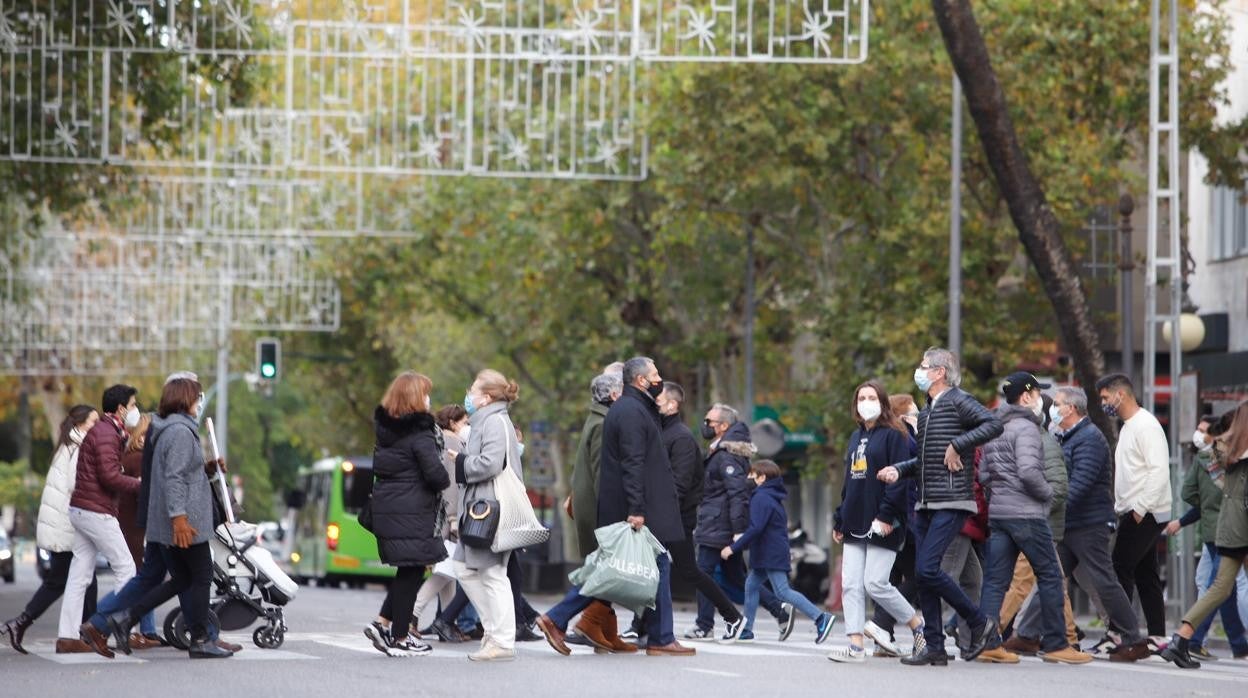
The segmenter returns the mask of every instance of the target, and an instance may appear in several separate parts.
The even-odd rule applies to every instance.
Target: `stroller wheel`
[[[164,624],[164,635],[170,645],[180,650],[188,650],[190,643],[190,632],[180,608],[174,608],[166,618]],[[214,633],[219,634],[221,626],[216,614],[212,609],[208,609],[206,623],[209,627],[211,637]]]
[[[277,649],[281,647],[284,642],[284,634],[280,629],[263,626],[256,629],[253,635],[253,641],[256,646],[263,649]]]

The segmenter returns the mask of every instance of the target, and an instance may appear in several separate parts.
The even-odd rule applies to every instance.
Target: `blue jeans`
[[[158,586],[164,581],[167,571],[160,545],[155,543],[147,543],[144,548],[143,561],[136,575],[127,582],[119,592],[111,592],[99,601],[96,612],[88,621],[106,636],[109,632],[105,616],[129,608],[140,600],[150,591]],[[154,610],[143,615],[140,620],[140,632],[146,635],[156,633]]]
[[[568,625],[572,618],[584,611],[595,599],[580,594],[580,586],[573,586],[559,603],[547,611],[546,615],[560,630],[566,632]]]
[[[725,585],[740,588],[744,587],[746,577],[742,555],[735,555],[725,561],[720,558],[721,547],[717,548],[700,544],[697,548],[697,566],[706,575],[713,576],[716,565],[720,567]],[[697,627],[706,631],[713,630],[716,607],[707,597],[699,592],[697,596],[698,612],[696,622]],[[784,615],[780,602],[765,584],[760,590],[760,605],[778,619]]]
[[[914,518],[914,531],[916,543],[916,579],[918,586],[920,605],[925,621],[924,634],[928,647],[935,651],[943,651],[945,638],[941,617],[941,600],[947,602],[974,629],[982,628],[986,618],[952,578],[942,570],[941,563],[947,548],[959,533],[969,513],[963,511],[923,509],[916,511]]]
[[[1238,656],[1248,653],[1248,640],[1245,636],[1245,628],[1239,612],[1236,594],[1231,594],[1219,608],[1223,626],[1233,653]],[[1202,647],[1214,620],[1215,614],[1209,614],[1195,630],[1190,644],[1194,647]],[[1206,555],[1211,561],[1209,576],[1204,583],[1205,588],[1211,585],[1216,577],[1220,564],[1220,558],[1214,545],[1206,542]]]
[[[764,582],[769,582],[779,599],[793,605],[794,609],[816,621],[823,613],[810,601],[805,596],[791,588],[788,583],[787,570],[768,570],[755,568],[751,570],[745,582],[745,623],[743,631],[752,631]]]
[[[1003,598],[1011,583],[1020,551],[1029,562],[1036,577],[1037,600],[1040,604],[1041,632],[1041,646],[1045,652],[1057,651],[1069,646],[1065,633],[1063,581],[1062,569],[1057,559],[1051,532],[1047,519],[991,519],[986,559],[987,565],[986,583],[982,594],[980,611],[995,623],[998,618]]]

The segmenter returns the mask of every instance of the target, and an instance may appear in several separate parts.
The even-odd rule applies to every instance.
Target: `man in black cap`
[[[990,532],[986,557],[988,566],[980,610],[988,617],[991,629],[985,651],[979,657],[980,661],[1017,664],[1019,657],[1001,647],[998,618],[1003,597],[1011,582],[1016,561],[1020,552],[1026,557],[1036,576],[1042,623],[1041,656],[1045,661],[1077,664],[1091,661],[1091,656],[1070,647],[1066,637],[1063,610],[1063,580],[1048,519],[1053,490],[1045,475],[1042,417],[1043,403],[1041,389],[1050,387],[1026,372],[1016,372],[1007,377],[1001,389],[1007,401],[997,411],[1005,432],[985,445],[979,471],[979,480],[989,501],[988,509]]]

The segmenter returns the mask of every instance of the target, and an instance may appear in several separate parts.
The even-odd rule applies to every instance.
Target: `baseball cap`
[[[1018,371],[1007,376],[1001,388],[1002,392],[1010,403],[1017,402],[1021,395],[1032,390],[1052,388],[1051,384],[1041,383],[1033,374],[1023,371]]]

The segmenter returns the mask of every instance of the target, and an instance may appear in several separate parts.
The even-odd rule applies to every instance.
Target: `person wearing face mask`
[[[694,435],[681,419],[681,407],[685,400],[684,390],[678,383],[664,382],[664,390],[656,400],[662,419],[662,441],[670,461],[675,483],[685,538],[669,546],[673,570],[684,582],[697,590],[697,598],[700,604],[704,599],[716,609],[724,619],[727,627],[726,640],[735,639],[741,627],[742,616],[723,590],[697,565],[693,540],[698,506],[702,499],[704,480],[704,463],[701,450]],[[683,635],[684,639],[696,641],[714,640],[713,631],[695,625]]]
[[[1063,572],[1079,579],[1081,585],[1099,606],[1108,621],[1110,631],[1088,651],[1095,657],[1106,658],[1113,662],[1134,662],[1148,657],[1151,653],[1127,594],[1118,582],[1110,556],[1112,534],[1117,524],[1113,506],[1112,469],[1108,441],[1087,415],[1087,394],[1082,387],[1060,387],[1055,392],[1049,414],[1057,426],[1068,475],[1068,484],[1064,534],[1057,546]]]
[[[721,569],[725,586],[743,590],[746,580],[745,560],[740,555],[721,560],[720,551],[741,536],[748,527],[748,507],[752,483],[747,478],[751,457],[758,451],[751,440],[749,426],[739,418],[737,410],[727,404],[717,403],[706,412],[701,428],[701,435],[709,444],[704,466],[702,499],[698,508],[694,537],[699,570],[712,577],[717,565]],[[779,640],[785,641],[793,630],[795,619],[791,609],[778,600],[770,588],[764,584],[760,591],[760,603],[779,623]],[[694,638],[692,632],[684,634],[687,639],[713,639],[715,607],[709,598],[699,595],[695,630],[702,630],[705,638]]]
[[[118,384],[110,387],[103,392],[101,417],[84,438],[80,449],[73,493],[69,502],[69,518],[74,530],[73,554],[61,610],[58,633],[58,639],[77,639],[82,621],[84,596],[94,577],[97,554],[103,553],[112,568],[117,592],[135,575],[135,565],[118,521],[117,496],[122,493],[137,494],[141,481],[124,473],[120,463],[127,430],[138,424],[140,414],[135,405],[136,388]]]
[[[1096,386],[1103,408],[1110,417],[1119,417],[1123,422],[1114,454],[1115,466],[1114,484],[1115,512],[1118,517],[1118,532],[1112,556],[1117,577],[1128,596],[1137,591],[1146,621],[1149,637],[1154,653],[1165,641],[1165,603],[1156,548],[1159,536],[1171,517],[1172,498],[1169,448],[1166,434],[1156,417],[1137,403],[1130,380],[1125,374],[1111,374],[1098,380]]]
[[[1213,421],[1210,416],[1201,419],[1192,437],[1194,458],[1185,475],[1180,496],[1191,508],[1180,519],[1169,521],[1164,533],[1169,536],[1175,536],[1181,528],[1197,522],[1204,550],[1196,571],[1196,583],[1198,596],[1205,594],[1216,578],[1220,563],[1216,545],[1217,523],[1220,513],[1225,485],[1225,470],[1220,460],[1214,457],[1213,440],[1207,433]],[[1231,596],[1218,608],[1219,614],[1210,613],[1196,628],[1189,645],[1190,656],[1197,660],[1217,660],[1204,645],[1216,615],[1220,615],[1232,653],[1237,658],[1248,658],[1248,640],[1235,596]],[[1244,579],[1245,573],[1241,569],[1237,576],[1237,585]]]
[[[893,618],[904,620],[911,630],[916,654],[923,650],[922,621],[912,606],[890,582],[890,575],[898,550],[906,543],[905,530],[909,521],[906,482],[883,483],[875,476],[882,467],[910,458],[910,436],[906,427],[893,413],[888,394],[879,382],[869,381],[857,386],[851,405],[852,415],[858,427],[849,438],[841,500],[834,514],[833,538],[838,543],[843,543],[842,579],[845,622],[850,644],[847,650],[834,650],[827,658],[837,662],[862,663],[865,659],[864,634],[891,657],[901,654],[890,634],[876,624],[865,620],[866,599],[868,595]]]
[[[926,351],[914,374],[916,385],[928,395],[928,404],[919,416],[917,433],[918,457],[881,469],[877,477],[890,484],[900,477],[914,477],[918,479],[919,493],[914,524],[916,537],[916,573],[925,625],[926,647],[921,654],[901,658],[904,664],[944,666],[948,664],[940,601],[946,600],[969,625],[966,656],[972,659],[982,651],[990,629],[986,618],[952,577],[940,568],[947,549],[960,532],[967,518],[978,512],[973,475],[975,449],[1002,434],[1003,427],[999,419],[983,407],[974,397],[958,388],[961,377],[959,360],[947,349],[933,347]]]
[[[1048,519],[1054,488],[1045,475],[1044,439],[1048,437],[1042,426],[1043,400],[1041,390],[1050,387],[1026,372],[1017,372],[1007,377],[1001,389],[1007,402],[997,410],[1004,427],[1004,434],[985,445],[979,473],[989,504],[988,570],[979,608],[992,624],[985,649],[979,656],[980,661],[999,663],[1019,663],[1019,656],[1002,648],[999,621],[1003,598],[1011,582],[1019,553],[1025,556],[1035,574],[1042,622],[1041,656],[1046,662],[1077,664],[1091,662],[1092,656],[1070,647],[1063,618],[1063,576],[1059,565]]]
[[[23,638],[28,628],[64,594],[73,556],[72,550],[75,532],[69,516],[69,503],[74,488],[81,443],[99,419],[99,413],[89,405],[76,405],[70,409],[60,428],[56,447],[46,479],[38,513],[36,533],[38,547],[50,554],[49,568],[35,592],[21,614],[3,624],[3,631],[13,649],[22,654],[29,654],[23,646]],[[92,650],[75,636],[57,638],[56,653],[84,653]],[[96,611],[96,582],[93,578],[84,595],[83,619]]]
[[[597,508],[599,527],[624,521],[638,531],[644,526],[664,545],[681,542],[684,536],[675,484],[670,464],[662,443],[659,412],[656,400],[663,391],[662,379],[653,360],[645,357],[635,357],[625,362],[622,374],[624,392],[609,410],[604,422]],[[696,651],[677,642],[672,629],[672,608],[670,588],[670,560],[664,553],[656,558],[659,580],[654,609],[647,612],[647,656],[688,656]],[[566,627],[571,618],[587,608],[593,599],[581,595],[578,587],[573,587],[561,602],[537,619],[537,625],[553,649],[563,656],[571,653],[565,642]],[[596,634],[580,632],[600,649],[617,651]]]

